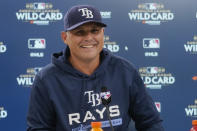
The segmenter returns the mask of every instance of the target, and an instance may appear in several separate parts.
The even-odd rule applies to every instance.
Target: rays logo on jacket
[[[86,91],[85,93],[84,91],[84,96],[87,96],[88,98],[88,103],[91,104],[92,107],[97,106],[101,104],[100,95],[97,93],[92,92],[94,91]]]
[[[92,89],[92,91],[85,91],[84,93],[84,97],[87,97],[88,102],[86,103],[91,104],[91,107],[95,109],[93,110],[92,111],[90,107],[90,109],[85,111],[85,115],[83,115],[79,112],[75,112],[68,114],[69,125],[72,125],[86,123],[87,121],[104,120],[108,118],[104,118],[104,113],[108,111],[107,110],[106,107],[96,108],[97,106],[101,105],[101,97],[102,96],[105,99],[109,98],[111,96],[110,92],[102,92],[102,95],[100,97],[100,94],[99,93],[95,93]],[[116,118],[120,116],[120,114],[119,105],[110,105],[109,108],[109,114],[111,118]],[[120,124],[122,124],[121,122]]]

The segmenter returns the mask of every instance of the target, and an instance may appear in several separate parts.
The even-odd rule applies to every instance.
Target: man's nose
[[[93,37],[93,35],[89,30],[86,34],[85,39],[87,40],[91,40]]]

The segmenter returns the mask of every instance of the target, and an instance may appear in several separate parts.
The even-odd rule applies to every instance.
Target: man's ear
[[[61,37],[64,43],[66,44],[67,34],[66,32],[62,31],[61,33]]]
[[[104,35],[105,28],[102,28],[102,31]]]

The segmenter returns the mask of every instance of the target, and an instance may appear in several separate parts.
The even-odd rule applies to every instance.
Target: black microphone
[[[101,100],[103,105],[108,105],[111,101],[111,95],[109,91],[107,91],[107,88],[103,86],[101,89]]]
[[[113,125],[112,124],[109,110],[109,106],[108,106],[111,101],[111,96],[110,91],[107,91],[107,87],[103,86],[102,88],[101,86],[101,91],[100,95],[102,103],[106,108],[109,121],[111,129],[113,130],[111,131],[114,131]]]

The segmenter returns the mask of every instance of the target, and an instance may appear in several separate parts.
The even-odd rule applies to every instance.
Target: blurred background
[[[0,3],[0,131],[26,131],[26,117],[31,87],[36,73],[42,69],[46,64],[50,63],[52,53],[61,51],[65,48],[65,44],[61,40],[60,34],[63,29],[63,18],[64,14],[71,6],[81,4],[88,4],[93,5],[99,9],[102,16],[103,20],[108,26],[105,30],[105,43],[104,48],[108,49],[115,54],[124,57],[133,63],[137,68],[144,82],[148,91],[151,95],[159,112],[164,122],[165,131],[188,131],[191,127],[191,121],[197,118],[197,5],[197,0],[191,0],[184,1],[174,0],[90,0],[27,0],[14,1],[10,0],[1,0]],[[134,131],[134,126],[131,124]]]

